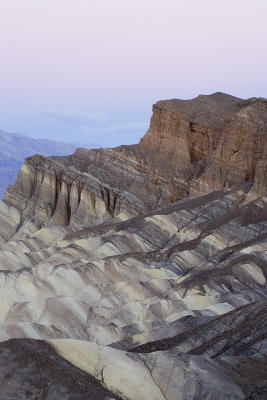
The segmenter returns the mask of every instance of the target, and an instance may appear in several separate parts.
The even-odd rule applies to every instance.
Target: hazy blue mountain
[[[17,133],[8,133],[0,130],[0,199],[1,199],[8,185],[15,182],[18,172],[25,158],[26,158],[34,154],[41,154],[46,156],[53,155],[65,155],[72,154],[77,147],[96,148],[102,146],[96,143],[84,145],[73,143],[65,143],[44,139],[35,139],[25,135]]]

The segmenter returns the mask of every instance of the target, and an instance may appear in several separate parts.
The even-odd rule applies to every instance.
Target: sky
[[[189,99],[198,95],[222,91],[242,98],[257,97],[267,97],[267,0],[261,0],[133,0],[0,0],[0,129],[12,132],[19,132],[35,137],[45,137],[51,139],[88,144],[95,142],[107,147],[138,142],[148,128],[153,104],[162,99],[178,98]]]

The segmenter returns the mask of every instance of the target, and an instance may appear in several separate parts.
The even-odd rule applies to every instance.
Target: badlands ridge
[[[8,187],[0,207],[0,371],[1,399],[54,400],[58,399],[81,400],[95,399],[160,400],[266,399],[267,395],[267,252],[267,100],[262,98],[243,100],[219,93],[190,100],[176,100],[161,101],[154,105],[150,128],[139,144],[111,149],[77,149],[72,156],[46,157],[35,155],[26,159],[15,184]]]

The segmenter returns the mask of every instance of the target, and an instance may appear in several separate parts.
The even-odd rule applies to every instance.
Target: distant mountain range
[[[35,139],[23,134],[15,133],[8,133],[0,130],[0,199],[1,199],[8,185],[15,182],[18,172],[25,158],[26,158],[34,154],[41,154],[45,156],[54,155],[65,155],[72,154],[77,147],[97,148],[102,146],[96,143],[84,145],[85,144],[68,143],[64,143],[46,139]]]

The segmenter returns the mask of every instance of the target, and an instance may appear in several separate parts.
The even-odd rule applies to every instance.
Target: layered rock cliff
[[[244,101],[220,93],[187,101],[174,100],[156,103],[150,129],[139,145],[97,150],[78,149],[72,156],[47,158],[39,155],[32,156],[25,161],[15,185],[9,187],[0,206],[0,350],[0,398],[63,400],[113,399],[136,400],[185,400],[264,399],[267,391],[266,365],[267,353],[266,299],[267,295],[267,228],[265,99],[252,99]]]
[[[216,93],[209,96],[201,95],[192,100],[175,100],[160,101],[154,105],[150,128],[141,141],[142,145],[157,152],[165,159],[169,160],[172,166],[179,169],[190,168],[197,168],[199,172],[198,177],[190,183],[190,193],[204,193],[221,188],[228,188],[240,182],[254,182],[254,189],[255,195],[266,193],[267,189],[267,99],[261,98],[253,98],[244,100],[221,93]]]
[[[156,170],[150,169],[145,165],[141,165],[139,150],[138,157],[132,152],[109,149],[90,150],[79,149],[70,157],[54,157],[46,158],[42,156],[36,155],[26,160],[20,171],[15,185],[9,186],[4,198],[5,203],[12,206],[21,211],[21,222],[30,220],[41,226],[51,223],[63,226],[67,225],[85,227],[101,223],[111,219],[123,220],[143,213],[160,205],[167,204],[179,198],[180,187],[175,188],[174,182],[170,183],[166,174],[158,174]]]
[[[154,105],[150,128],[138,145],[107,149],[90,150],[78,149],[72,156],[47,158],[36,155],[26,160],[18,176],[16,185],[9,186],[4,199],[7,204],[12,205],[21,211],[21,221],[32,219],[41,226],[53,222],[62,226],[69,225],[86,227],[115,218],[119,220],[139,215],[151,209],[197,194],[203,194],[223,188],[230,188],[237,184],[247,183],[251,185],[250,199],[267,194],[267,100],[255,98],[244,100],[220,93],[209,96],[200,96],[192,100],[175,100],[161,101]]]

